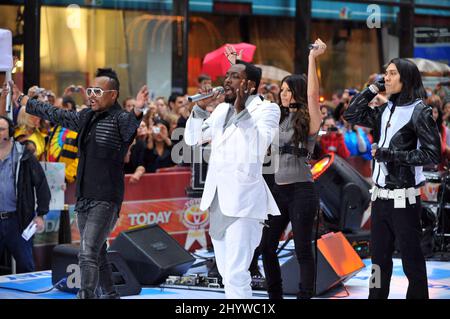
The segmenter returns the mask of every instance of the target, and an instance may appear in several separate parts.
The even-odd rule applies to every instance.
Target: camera
[[[332,126],[328,128],[327,131],[328,132],[332,133],[333,132],[338,132],[338,128],[336,126]]]
[[[153,127],[152,130],[154,134],[159,134],[160,132],[160,128],[158,127]]]
[[[384,78],[383,74],[377,74],[374,80],[376,82],[382,81]]]
[[[36,88],[36,94],[40,94],[45,92],[46,91],[45,88],[41,88],[40,87]]]
[[[79,88],[74,86],[71,86],[70,89],[71,92],[79,92]]]

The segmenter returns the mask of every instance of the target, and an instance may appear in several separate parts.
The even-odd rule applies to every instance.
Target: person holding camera
[[[374,158],[372,178],[375,185],[372,190],[371,228],[372,276],[369,291],[369,299],[388,299],[393,264],[391,258],[397,241],[401,254],[403,269],[409,282],[406,299],[429,299],[425,259],[421,249],[421,210],[420,187],[426,181],[422,171],[424,165],[440,162],[441,143],[438,129],[430,107],[424,104],[426,94],[419,71],[416,65],[407,59],[395,58],[388,63],[383,81],[375,82],[353,98],[344,116],[348,122],[373,129],[376,144],[372,145],[372,154]],[[379,93],[385,91],[390,101],[378,107],[372,108],[368,104]]]
[[[318,139],[321,150],[322,155],[329,153],[334,153],[345,159],[349,157],[350,153],[345,143],[343,134],[336,125],[336,122],[333,116],[328,116],[324,118],[322,126],[322,134],[318,136]]]
[[[147,173],[151,173],[156,172],[156,170],[160,168],[171,167],[175,165],[171,157],[172,142],[169,135],[170,126],[168,122],[162,119],[156,119],[149,133],[148,137],[147,148],[145,149],[144,160],[145,170]]]
[[[310,51],[309,57],[308,78],[303,75],[291,75],[284,78],[281,83],[280,97],[282,113],[279,126],[279,140],[272,143],[272,152],[279,150],[279,166],[275,174],[275,183],[273,187],[273,194],[281,213],[279,216],[270,216],[264,229],[260,246],[269,297],[271,299],[282,299],[282,281],[280,267],[276,251],[278,247],[280,237],[290,221],[291,223],[296,255],[299,264],[300,280],[297,298],[302,299],[308,299],[313,297],[315,292],[315,274],[314,259],[311,242],[312,238],[314,218],[319,208],[319,198],[314,183],[309,162],[314,149],[316,137],[321,125],[321,115],[319,101],[319,82],[316,67],[316,59],[326,51],[326,44],[319,39],[314,42],[318,47]]]
[[[72,97],[77,94],[80,96],[84,105],[88,105],[88,97],[86,93],[86,89],[81,85],[75,85],[73,84],[65,88],[63,95],[65,97]]]

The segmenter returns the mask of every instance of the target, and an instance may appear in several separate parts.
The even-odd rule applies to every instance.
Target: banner
[[[51,193],[50,210],[64,210],[64,193],[66,188],[65,179],[65,163],[40,162],[42,167],[44,170]]]
[[[152,224],[157,224],[179,242],[179,244],[189,251],[194,251],[200,248],[206,248],[210,243],[209,236],[207,235],[209,227],[209,212],[199,210],[200,199],[178,198],[176,199],[131,201],[123,203],[120,216],[109,238],[110,242],[116,238],[120,232]],[[76,220],[72,221],[71,217],[72,227],[72,242],[79,242],[80,238],[79,232],[76,224]]]
[[[12,34],[10,30],[2,29],[0,29],[0,71],[9,71],[13,68],[12,45]]]

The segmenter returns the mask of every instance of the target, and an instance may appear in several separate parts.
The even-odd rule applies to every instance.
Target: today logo
[[[182,216],[182,222],[187,228],[195,230],[203,228],[208,224],[209,220],[209,212],[200,210],[199,206],[200,204],[200,199],[193,199],[186,202],[183,215]]]

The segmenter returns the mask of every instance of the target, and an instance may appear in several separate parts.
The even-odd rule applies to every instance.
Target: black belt
[[[279,155],[284,154],[286,153],[298,156],[299,157],[305,157],[309,158],[311,157],[311,153],[305,148],[300,148],[288,145],[284,145],[279,148]]]
[[[14,211],[9,211],[11,212],[2,211],[4,212],[0,212],[0,220],[6,219],[10,218],[14,216],[16,212]]]

